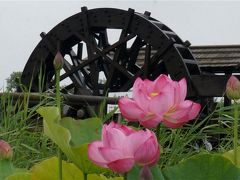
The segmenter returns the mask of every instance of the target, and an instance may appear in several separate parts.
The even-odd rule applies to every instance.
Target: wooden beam
[[[196,89],[198,95],[204,97],[221,97],[223,96],[225,92],[226,86],[227,81],[231,75],[192,75],[191,78],[193,84]],[[240,76],[239,75],[235,76],[239,79],[240,79]],[[187,95],[190,96],[191,96],[191,94]]]
[[[91,105],[95,105],[100,103],[104,101],[106,101],[107,104],[117,104],[118,100],[118,98],[112,97],[95,96],[91,95],[77,95],[65,94],[61,94],[62,99],[63,103],[72,106],[79,106],[85,104]],[[13,102],[15,102],[19,100],[21,101],[25,98],[29,98],[29,100],[30,104],[35,105],[39,103],[42,100],[46,98],[50,98],[49,99],[54,101],[55,95],[56,94],[50,93],[7,93],[0,93],[0,98],[1,96],[5,96],[11,98],[12,98]]]

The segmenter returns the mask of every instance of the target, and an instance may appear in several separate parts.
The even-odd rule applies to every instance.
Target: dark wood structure
[[[206,85],[204,85],[200,88],[201,84],[197,85],[203,92],[205,87],[205,91],[209,91],[208,93],[205,93],[209,96],[221,97],[223,94],[225,90],[226,82],[231,74],[235,74],[238,78],[239,77],[240,71],[240,45],[208,45],[204,46],[196,46],[190,47],[191,51],[194,55],[198,62],[199,66],[202,71],[202,80],[206,80]],[[194,77],[193,80],[195,80],[199,79],[199,77]],[[209,90],[213,91],[211,93]]]
[[[217,73],[219,74],[231,72],[229,73],[240,73],[240,45],[202,45],[200,46],[191,46],[189,47],[193,55],[197,61],[200,68],[203,72],[207,73]],[[144,61],[145,51],[143,48],[139,53],[138,58],[137,56],[139,66],[143,65]],[[155,54],[154,50],[152,50],[151,52],[153,56]]]
[[[42,39],[32,53],[23,71],[22,82],[25,86],[31,84],[31,90],[37,92],[41,83],[44,89],[54,88],[54,75],[53,60],[58,48],[65,58],[64,69],[61,76],[62,81],[67,78],[71,80],[69,84],[63,89],[66,93],[71,92],[75,94],[87,95],[102,96],[111,91],[126,91],[130,89],[135,79],[139,76],[143,78],[154,79],[160,74],[165,73],[170,75],[173,79],[178,80],[185,77],[188,83],[188,96],[194,98],[201,98],[222,96],[225,90],[225,84],[231,73],[239,71],[239,55],[240,46],[195,46],[191,47],[188,41],[183,42],[179,36],[164,24],[150,16],[150,12],[138,13],[131,9],[127,11],[118,9],[106,8],[95,9],[89,10],[84,6],[81,12],[70,17],[60,23],[47,33],[41,33]],[[39,82],[39,72],[44,72],[43,82]],[[118,39],[112,40],[118,35]],[[105,81],[100,80],[105,77]],[[215,73],[222,73],[218,75]]]
[[[190,47],[190,49],[194,56],[198,61],[199,67],[200,67],[202,71],[213,73],[239,73],[240,71],[240,45],[206,45],[204,46],[194,46]]]
[[[240,75],[240,45],[203,45],[199,46],[190,46],[189,48],[194,57],[197,61],[198,65],[202,72],[201,76],[206,77],[209,75],[216,75],[216,77],[209,76],[211,77],[209,78],[215,79],[215,78],[220,80],[224,78],[224,83],[227,78],[232,74],[236,75],[236,76]],[[139,53],[137,62],[138,62],[139,66],[142,66],[144,62],[145,50],[146,49],[142,49]],[[206,95],[212,97],[213,96],[215,97],[222,96],[224,91],[220,92],[222,93],[216,93],[212,95]],[[151,51],[152,55],[156,54],[156,49]],[[193,78],[197,78],[197,76],[193,76]],[[206,90],[209,89],[208,87]]]

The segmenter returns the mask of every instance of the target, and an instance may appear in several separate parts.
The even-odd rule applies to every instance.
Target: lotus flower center
[[[153,93],[150,93],[150,97],[154,97],[158,95],[160,93],[155,92],[151,92]]]
[[[174,106],[172,106],[164,115],[165,118],[170,118],[168,117],[172,114],[170,113],[174,113],[176,111],[176,107]]]
[[[167,113],[168,114],[172,113],[176,111],[176,107],[174,106],[172,106]]]
[[[145,116],[145,120],[147,120],[152,118],[156,115],[154,113],[150,112],[148,112]]]
[[[174,106],[170,108],[169,111],[168,111],[163,115],[164,119],[165,119],[172,122],[173,123],[174,123],[178,120],[176,119],[171,118],[171,113],[174,113],[176,111],[176,107]]]

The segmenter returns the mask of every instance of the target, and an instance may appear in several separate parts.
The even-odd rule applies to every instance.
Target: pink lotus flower
[[[124,125],[120,125],[112,122],[108,125],[104,125],[102,132],[102,141],[95,141],[88,145],[88,153],[89,159],[99,166],[112,169],[114,171],[120,173],[128,172],[134,165],[136,163],[142,166],[149,166],[153,165],[158,161],[160,154],[160,150],[155,134],[151,131],[148,130],[144,131],[145,130],[136,131]]]
[[[145,80],[140,79],[142,78],[137,78],[133,86],[133,100],[125,97],[120,99],[118,103],[120,110],[122,114],[127,120],[132,121],[138,121],[142,125],[148,128],[153,128],[157,126],[161,122],[168,127],[172,128],[176,128],[181,126],[191,120],[195,118],[198,114],[201,108],[200,104],[187,100],[185,100],[187,93],[187,86],[185,78],[179,81],[179,82],[171,80],[168,76],[164,75],[160,75],[155,81]]]
[[[0,160],[9,159],[11,159],[13,154],[11,146],[6,142],[4,140],[0,140]]]
[[[240,82],[236,77],[232,75],[227,82],[226,89],[226,94],[229,99],[240,99]]]

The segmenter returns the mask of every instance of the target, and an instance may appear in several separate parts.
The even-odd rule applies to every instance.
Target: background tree
[[[6,90],[9,91],[13,92],[17,90],[20,84],[20,77],[21,79],[22,72],[19,71],[11,73],[9,78],[6,79],[7,84],[6,86]]]

